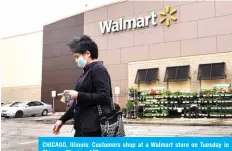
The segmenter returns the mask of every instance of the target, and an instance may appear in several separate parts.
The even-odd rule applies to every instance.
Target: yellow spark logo
[[[166,26],[169,27],[170,25],[170,20],[176,21],[178,19],[174,16],[173,15],[178,11],[175,9],[171,9],[169,8],[171,7],[167,6],[166,5],[165,12],[160,12],[160,15],[164,17],[160,19],[159,22],[162,23],[165,21],[166,21]],[[169,13],[170,18],[166,17],[168,16]]]

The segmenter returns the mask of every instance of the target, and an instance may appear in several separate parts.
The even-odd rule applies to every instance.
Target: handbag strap
[[[115,110],[115,106],[113,100],[113,96],[111,83],[111,79],[109,74],[107,70],[108,77],[109,77],[110,91],[110,99],[109,97],[110,101],[110,104],[112,112],[113,111]],[[100,105],[97,105],[98,113],[100,117],[103,113],[102,109]],[[92,69],[92,70],[96,69],[94,68],[98,66],[101,64],[99,64],[95,65]],[[101,65],[103,65],[102,63]]]

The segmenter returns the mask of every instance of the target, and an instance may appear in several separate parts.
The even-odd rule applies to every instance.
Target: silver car
[[[4,103],[1,107],[1,117],[5,117],[3,116],[3,112],[2,111],[6,110],[11,107],[17,104],[18,103],[20,103],[16,101],[12,101],[10,102],[9,102],[5,104]]]
[[[48,113],[52,112],[52,106],[48,104],[38,101],[24,101],[26,102],[21,102],[14,105],[8,108],[3,109],[2,112],[2,116],[6,117],[13,117],[20,118],[24,116],[31,116],[40,115],[44,116],[48,115]]]

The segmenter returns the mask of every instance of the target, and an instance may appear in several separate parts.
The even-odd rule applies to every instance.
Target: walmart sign
[[[149,22],[151,22],[152,25],[156,25],[156,18],[157,16],[155,12],[152,12],[151,15],[143,17],[138,17],[137,19],[125,20],[122,18],[120,18],[118,22],[111,20],[100,22],[100,29],[103,34],[106,32],[108,33],[113,32],[117,32],[121,31],[134,29],[139,28],[147,27],[149,26]]]
[[[157,20],[157,16],[156,12],[151,12],[151,14],[147,16],[143,17],[139,17],[135,19],[128,19],[124,20],[123,18],[120,18],[119,21],[107,20],[99,23],[100,25],[100,29],[102,34],[113,32],[116,32],[128,30],[147,27],[151,24],[154,26],[157,25],[156,18]],[[177,11],[178,10],[174,9],[171,10],[169,6],[166,6],[165,12],[160,12],[161,20],[160,18],[159,22],[162,23],[166,22],[166,26],[170,26],[170,22],[171,20],[175,21],[178,19],[174,16],[173,16]]]

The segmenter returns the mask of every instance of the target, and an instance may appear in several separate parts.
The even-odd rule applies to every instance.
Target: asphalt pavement
[[[171,125],[190,126],[232,126],[232,118],[190,118],[192,119],[186,118],[144,118],[130,119],[124,118],[123,120],[125,124],[139,124],[166,125]],[[62,116],[63,112],[59,112],[55,114],[49,114],[49,116],[28,117],[23,118],[23,121],[26,122],[32,122],[48,124],[53,124]],[[74,123],[73,122],[72,120],[71,120],[65,123],[69,125]],[[21,121],[21,119],[14,119],[16,122],[16,120]],[[11,119],[6,119],[9,120],[13,120]]]
[[[34,121],[31,119],[42,118],[40,117],[26,117],[28,118],[17,119],[11,118],[13,119],[6,119],[2,118],[1,127],[1,138],[2,151],[36,151],[38,146],[37,141],[38,137],[43,136],[57,137],[52,134],[52,124],[46,124]],[[156,137],[169,136],[177,136],[175,137],[182,136],[232,136],[232,126],[195,126],[167,125],[145,124],[125,124],[126,135],[130,137],[132,136],[135,137],[150,137],[154,136]],[[64,136],[72,137],[74,135],[74,131],[72,125],[64,125],[62,128],[59,136],[63,137]]]

